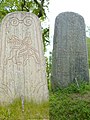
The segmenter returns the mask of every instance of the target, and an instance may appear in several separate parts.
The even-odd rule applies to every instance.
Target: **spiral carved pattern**
[[[12,18],[11,20],[11,24],[12,26],[16,26],[20,23],[19,22],[18,18]]]
[[[30,18],[31,17],[25,17],[24,19],[24,23],[26,26],[30,26],[32,22]]]
[[[26,16],[28,17],[26,17],[22,20],[18,20],[20,19],[14,17],[10,19],[12,20],[10,21],[12,26],[16,26],[20,23],[24,23],[24,25],[29,26],[31,25],[32,21],[30,18],[31,17]]]

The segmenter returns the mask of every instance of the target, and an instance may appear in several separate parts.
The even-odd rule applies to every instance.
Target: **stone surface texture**
[[[10,102],[16,98],[21,97],[21,98],[24,97],[29,100],[33,100],[34,102],[38,102],[47,101],[48,99],[48,92],[46,76],[45,67],[45,61],[43,49],[43,44],[42,39],[40,22],[37,16],[28,12],[15,12],[7,15],[5,17],[2,21],[1,25],[0,36],[1,36],[0,39],[0,102]]]
[[[76,13],[70,12],[64,12],[60,14],[56,17],[55,24],[54,39],[53,48],[53,52],[52,74],[51,80],[52,82],[52,87],[53,89],[57,87],[64,87],[71,83],[75,81],[79,82],[82,81],[86,81],[88,82],[89,80],[87,56],[86,38],[85,29],[85,25],[84,20],[82,16]]]

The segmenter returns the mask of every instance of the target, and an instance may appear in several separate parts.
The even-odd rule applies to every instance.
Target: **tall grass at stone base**
[[[49,102],[50,106],[50,115],[49,113],[50,120],[90,120],[90,84],[86,83],[87,82],[83,82],[79,84],[79,88],[75,83],[72,84],[66,88],[60,89],[58,89],[54,92],[50,91],[50,98]]]
[[[4,106],[5,105],[0,105],[0,120],[49,120],[49,104],[48,102],[44,102],[40,104],[34,103],[35,102],[30,102],[25,100],[24,107],[24,111],[22,111],[22,106],[21,99],[15,99],[12,103]]]

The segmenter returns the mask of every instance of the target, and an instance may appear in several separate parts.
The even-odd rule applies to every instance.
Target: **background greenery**
[[[90,67],[90,38],[87,37],[87,43],[88,53],[88,57],[89,69]]]

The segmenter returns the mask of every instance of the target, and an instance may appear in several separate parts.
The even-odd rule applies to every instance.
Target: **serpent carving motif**
[[[27,60],[31,57],[33,57],[36,63],[39,64],[40,62],[38,50],[36,50],[36,49],[32,47],[32,41],[30,41],[30,36],[25,37],[23,40],[20,40],[17,36],[13,35],[12,34],[11,38],[8,39],[7,43],[12,45],[13,46],[11,50],[10,49],[10,53],[6,61],[6,65],[8,61],[11,60],[16,64],[22,64],[26,65],[27,64]],[[21,56],[23,59],[23,61],[20,60]]]

